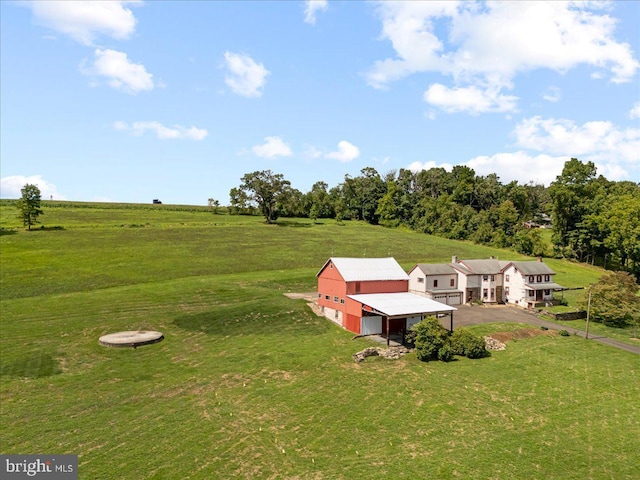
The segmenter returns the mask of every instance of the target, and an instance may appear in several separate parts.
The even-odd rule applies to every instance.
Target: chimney
[[[458,261],[458,259],[456,255],[453,255],[451,261],[452,264],[456,264]]]

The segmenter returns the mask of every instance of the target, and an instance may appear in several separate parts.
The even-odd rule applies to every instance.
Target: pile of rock
[[[484,338],[485,344],[485,348],[488,350],[505,350],[507,346],[503,343],[489,336],[485,336]]]
[[[361,351],[353,355],[354,361],[359,363],[365,360],[366,357],[373,356],[381,356],[388,359],[398,359],[411,351],[409,349],[403,346],[399,346],[397,347],[391,347],[387,349],[382,348],[378,347],[368,347]]]

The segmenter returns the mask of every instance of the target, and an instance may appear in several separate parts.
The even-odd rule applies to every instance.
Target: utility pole
[[[589,329],[590,312],[591,298],[592,293],[591,290],[591,285],[589,288],[588,301],[587,310],[586,329],[585,339],[588,339]]]

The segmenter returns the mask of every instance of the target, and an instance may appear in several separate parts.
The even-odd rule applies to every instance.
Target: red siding
[[[343,327],[352,332],[357,334],[361,334],[361,317],[347,314],[343,323]]]
[[[394,280],[392,281],[371,281],[349,282],[346,287],[346,291],[348,295],[357,294],[391,293],[404,292],[408,292],[408,280]]]
[[[330,261],[318,275],[318,293],[322,295],[318,299],[318,305],[334,309],[343,312],[343,327],[357,334],[361,334],[362,304],[348,298],[347,295],[360,294],[387,293],[408,292],[408,280],[346,282]],[[398,330],[402,329],[404,325],[404,320]],[[334,302],[334,297],[338,297],[338,302]],[[341,304],[340,299],[344,299],[345,303]],[[390,329],[395,332],[394,325]],[[329,295],[329,301],[324,297]],[[386,328],[386,322],[384,322],[383,328]]]

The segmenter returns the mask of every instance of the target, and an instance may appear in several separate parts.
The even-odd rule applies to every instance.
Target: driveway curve
[[[585,331],[579,330],[539,318],[536,314],[513,306],[500,305],[492,306],[474,306],[462,305],[457,307],[458,309],[454,314],[454,330],[458,327],[488,323],[500,322],[523,323],[544,327],[555,330],[565,330],[570,333],[585,337]],[[597,336],[590,334],[589,339],[636,354],[640,354],[640,347],[627,344],[607,337]],[[447,324],[448,329],[448,319],[445,319]]]

